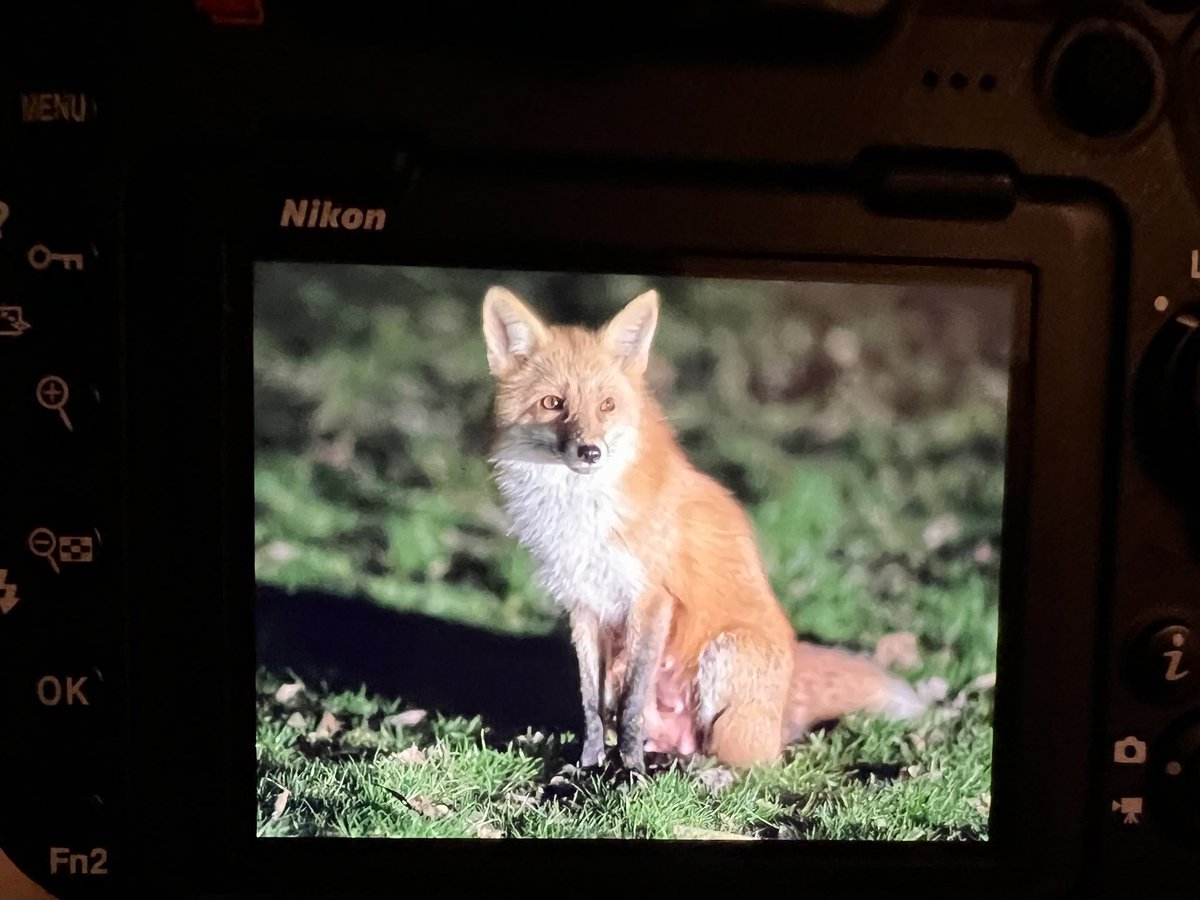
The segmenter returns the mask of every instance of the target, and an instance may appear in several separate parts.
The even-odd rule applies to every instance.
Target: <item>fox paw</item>
[[[589,740],[585,742],[582,750],[579,764],[581,768],[588,768],[601,766],[605,761],[605,746],[603,741],[593,741]]]
[[[620,748],[620,755],[623,766],[632,772],[645,773],[646,769],[643,743],[639,741],[634,745]]]

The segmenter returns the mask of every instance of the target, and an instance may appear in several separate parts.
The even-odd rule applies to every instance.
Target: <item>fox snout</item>
[[[590,421],[586,416],[575,413],[568,415],[560,425],[559,436],[559,451],[565,464],[574,471],[581,473],[590,473],[595,471],[608,461],[609,449],[604,427],[600,422]]]
[[[602,452],[599,446],[592,444],[582,444],[577,446],[577,456],[589,464],[593,464],[599,462],[602,456]]]
[[[607,458],[604,442],[594,443],[573,439],[567,442],[563,449],[563,455],[565,464],[574,471],[585,474],[592,473],[601,467]]]

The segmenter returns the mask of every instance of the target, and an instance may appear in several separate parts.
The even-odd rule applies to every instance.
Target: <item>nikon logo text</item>
[[[386,222],[386,210],[379,208],[364,209],[350,206],[337,206],[330,200],[311,199],[295,200],[287,197],[284,202],[280,223],[280,227],[287,227],[378,231],[383,229]]]

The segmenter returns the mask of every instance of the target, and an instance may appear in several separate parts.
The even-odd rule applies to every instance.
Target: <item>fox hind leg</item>
[[[793,661],[791,646],[779,646],[764,636],[741,631],[719,633],[701,652],[697,677],[700,723],[708,732],[707,750],[724,764],[740,767],[773,762],[779,758],[783,747],[785,709],[787,705]]]
[[[670,627],[672,608],[670,597],[664,595],[651,595],[636,604],[627,621],[625,636],[625,670],[622,688],[618,750],[625,768],[637,771],[645,771],[644,755],[646,739],[646,710],[653,707],[656,681]]]

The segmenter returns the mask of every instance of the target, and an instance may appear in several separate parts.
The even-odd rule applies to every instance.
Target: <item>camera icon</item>
[[[1113,759],[1115,763],[1131,765],[1145,763],[1147,755],[1147,746],[1145,742],[1131,735],[1119,740],[1114,743]]]

